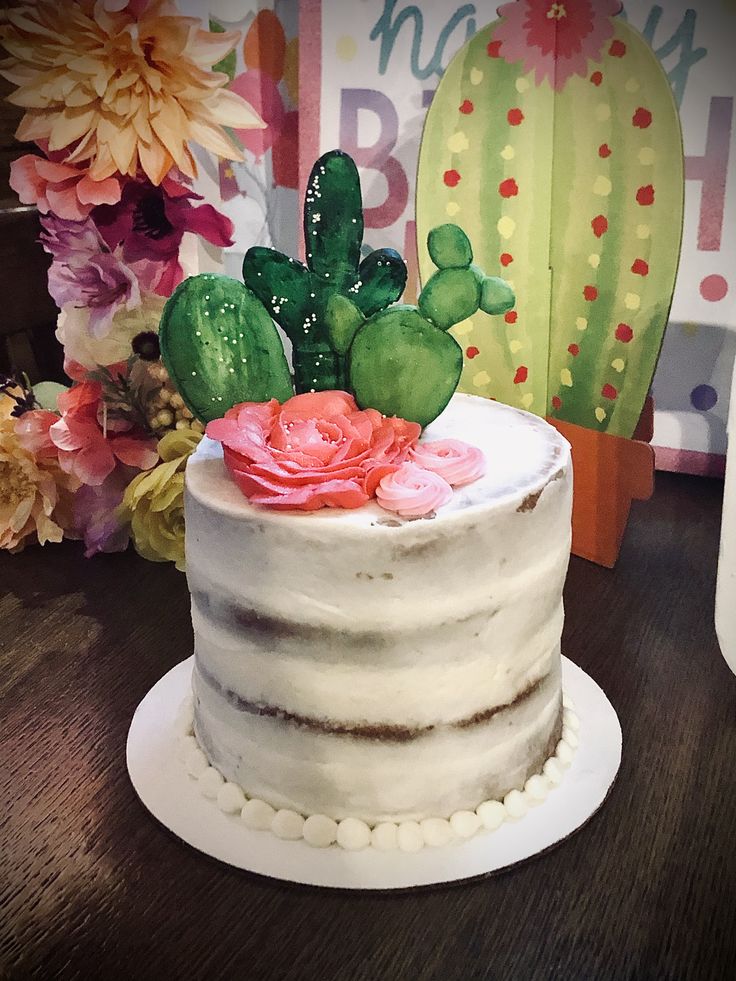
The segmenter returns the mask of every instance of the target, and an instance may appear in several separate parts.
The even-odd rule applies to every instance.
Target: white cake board
[[[441,848],[426,847],[417,853],[381,852],[371,848],[352,853],[335,846],[327,849],[312,848],[303,841],[283,841],[268,832],[250,831],[237,816],[223,814],[213,800],[203,797],[178,756],[174,720],[182,702],[189,693],[193,660],[192,656],[169,671],[145,696],[133,716],[127,743],[127,768],[134,787],[143,804],[161,823],[194,848],[233,866],[273,878],[322,887],[383,890],[411,888],[472,878],[508,868],[559,843],[583,825],[603,803],[617,774],[621,759],[622,735],[616,712],[599,686],[580,667],[563,657],[563,687],[573,700],[580,720],[580,744],[560,786],[519,821],[506,821],[496,832],[481,832],[471,839]]]

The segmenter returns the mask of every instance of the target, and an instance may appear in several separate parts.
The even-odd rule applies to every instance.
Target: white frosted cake
[[[253,799],[255,826],[275,810],[294,815],[290,826],[317,814],[352,829],[452,818],[522,790],[554,754],[562,731],[561,655],[562,591],[569,559],[572,479],[569,445],[553,428],[535,416],[480,398],[456,394],[447,409],[426,429],[421,441],[456,437],[483,449],[487,474],[455,492],[450,502],[428,517],[404,520],[372,501],[355,510],[275,511],[249,503],[227,473],[220,444],[205,438],[188,464],[186,476],[186,554],[195,640],[194,735],[216,775],[212,797],[224,780],[232,786],[230,811]]]

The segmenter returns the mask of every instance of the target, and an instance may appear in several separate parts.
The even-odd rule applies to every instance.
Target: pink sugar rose
[[[411,462],[405,462],[398,469],[382,478],[376,489],[376,498],[382,508],[393,511],[404,517],[419,517],[429,514],[450,501],[453,492],[449,483],[442,477]]]
[[[99,182],[92,180],[85,169],[61,162],[50,160],[31,154],[25,154],[10,164],[10,185],[17,193],[22,203],[36,205],[41,214],[53,213],[57,217],[73,221],[84,221],[95,206],[116,204],[120,199],[122,191],[120,181],[113,176]]]
[[[275,399],[267,403],[243,403],[230,409],[223,418],[208,423],[206,436],[223,443],[225,463],[242,492],[251,502],[281,509],[315,510],[323,507],[358,508],[372,498],[380,481],[405,461],[422,430],[418,424],[394,417],[384,417],[375,409],[360,410],[351,395],[339,390],[296,395],[281,405]]]
[[[421,467],[441,476],[453,487],[465,485],[481,477],[485,472],[485,456],[479,448],[455,439],[443,439],[419,444],[410,451],[409,459]]]

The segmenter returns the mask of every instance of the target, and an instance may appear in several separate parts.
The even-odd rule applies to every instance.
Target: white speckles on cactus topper
[[[595,118],[601,122],[607,121],[611,116],[611,106],[607,103],[599,103],[595,109]]]
[[[603,407],[599,406],[595,408],[595,416],[598,422],[601,423],[606,419],[607,415],[606,411]]]
[[[497,221],[497,229],[502,238],[506,240],[510,239],[514,233],[516,228],[516,221],[508,215],[504,215]]]
[[[471,84],[477,86],[482,82],[484,75],[483,71],[476,67],[472,67],[470,73],[470,80]]]
[[[656,156],[655,150],[649,146],[640,148],[638,155],[639,162],[643,165],[651,165],[655,162]]]
[[[571,372],[568,368],[563,368],[560,372],[560,381],[563,386],[567,387],[571,387],[573,383]]]
[[[466,134],[462,131],[457,131],[448,139],[447,144],[448,149],[451,153],[458,154],[466,150],[470,145]]]
[[[639,309],[641,301],[640,295],[633,292],[629,292],[625,294],[624,300],[624,304],[627,309],[633,311]]]
[[[588,322],[587,318],[583,317],[576,317],[576,326],[577,330],[581,331],[585,331],[588,326]]]
[[[459,202],[451,201],[446,204],[445,210],[447,215],[451,217],[455,216],[460,212],[460,208]]]
[[[612,184],[609,178],[604,175],[598,175],[595,179],[593,185],[593,193],[599,196],[607,196],[611,194],[612,188]]]
[[[515,150],[513,146],[507,143],[500,152],[501,157],[505,160],[509,161],[514,158],[515,154]]]
[[[487,371],[483,370],[475,374],[472,379],[473,385],[478,388],[484,387],[490,383],[490,376]]]

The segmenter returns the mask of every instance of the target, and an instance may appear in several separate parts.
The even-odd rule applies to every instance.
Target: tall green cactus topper
[[[462,350],[447,329],[481,309],[489,314],[505,313],[514,305],[514,295],[508,284],[474,266],[470,241],[461,229],[449,223],[432,229],[428,237],[428,250],[437,269],[423,288],[417,306],[396,304],[406,282],[406,268],[399,254],[389,248],[371,252],[360,262],[363,233],[362,201],[358,174],[351,157],[333,150],[316,161],[307,189],[304,218],[307,265],[268,248],[254,247],[247,252],[243,266],[245,285],[227,277],[204,274],[182,282],[165,306],[161,324],[161,352],[167,368],[191,411],[204,422],[220,416],[237,401],[285,400],[293,394],[292,379],[274,321],[279,324],[292,342],[295,392],[341,389],[353,392],[358,404],[427,425],[443,410],[457,386],[463,366]]]

